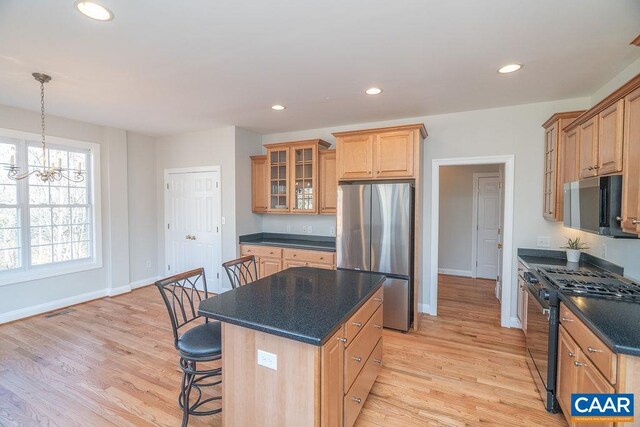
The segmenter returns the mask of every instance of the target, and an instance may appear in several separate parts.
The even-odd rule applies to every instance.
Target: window
[[[76,144],[68,146],[47,141],[46,166],[61,167],[63,175],[72,176],[78,168],[84,172],[84,181],[74,182],[63,178],[57,181],[44,182],[34,174],[23,180],[15,181],[7,177],[6,167],[15,162],[20,169],[19,173],[43,167],[43,153],[40,143],[34,138],[11,138],[0,136],[0,284],[7,283],[7,277],[24,280],[55,275],[57,270],[96,262],[94,233],[96,214],[93,199],[92,150]],[[40,274],[44,271],[54,274]]]

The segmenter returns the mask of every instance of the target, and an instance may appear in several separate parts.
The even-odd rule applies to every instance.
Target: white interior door
[[[209,171],[177,172],[166,171],[165,176],[166,260],[166,272],[168,276],[201,267],[205,269],[208,291],[215,293],[221,293],[220,267],[221,263],[221,206],[220,173],[218,169]]]
[[[499,201],[498,224],[498,239],[497,278],[495,291],[496,293],[496,298],[501,302],[503,279],[502,274],[503,268],[503,245],[504,227],[503,223],[504,213],[504,166],[502,163],[499,167]]]
[[[499,176],[483,177],[478,177],[477,200],[477,237],[476,242],[477,246],[476,251],[477,256],[476,277],[496,280],[498,275],[499,253],[498,248],[499,238],[498,231],[500,218],[500,197]]]

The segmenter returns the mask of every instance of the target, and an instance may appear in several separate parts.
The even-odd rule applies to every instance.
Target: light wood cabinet
[[[527,335],[527,318],[528,296],[526,283],[522,277],[518,277],[518,317],[521,323],[521,328],[524,334]]]
[[[579,127],[576,127],[566,132],[563,132],[563,146],[561,152],[562,163],[561,171],[562,183],[578,181],[580,179],[579,172]]]
[[[280,259],[272,258],[268,258],[260,257],[258,261],[258,272],[260,279],[276,273],[282,270],[282,262]]]
[[[571,393],[631,393],[635,395],[635,404],[640,403],[640,357],[613,353],[564,303],[560,303],[560,321],[558,342],[557,379],[556,396],[566,417],[570,422],[571,400]],[[601,423],[592,425],[607,426],[612,426],[614,423]],[[582,425],[569,422],[573,426]]]
[[[420,124],[377,129],[334,133],[337,139],[336,144],[338,180],[373,180],[380,179],[415,178],[415,171],[419,168],[418,146],[427,135],[424,126]]]
[[[240,246],[240,252],[242,256],[251,255],[255,256],[260,279],[288,268],[309,266],[310,267],[330,269],[336,269],[335,253],[327,251],[320,251],[301,249],[282,248],[273,246],[242,244]]]
[[[413,176],[414,156],[414,131],[408,130],[380,133],[374,135],[373,144],[373,154],[375,177],[380,179],[387,178],[400,178]]]
[[[263,213],[268,211],[268,183],[269,181],[267,171],[268,171],[267,160],[267,155],[261,155],[259,156],[251,156],[252,190],[252,212],[257,213]]]
[[[568,167],[574,167],[576,152],[576,133],[572,134],[572,138],[568,140],[562,129],[582,113],[581,111],[556,113],[542,125],[545,131],[544,148],[543,193],[543,215],[545,219],[553,221],[563,221],[563,187],[565,180],[565,173],[573,175],[574,171],[567,171]]]
[[[640,234],[640,223],[636,224],[640,216],[640,88],[625,97],[624,102],[624,156],[622,201],[621,224],[623,231],[631,233],[636,233]]]
[[[333,427],[342,425],[343,421],[343,399],[344,377],[343,373],[344,361],[344,345],[341,340],[344,336],[344,325],[329,340],[322,348],[321,373],[321,427]]]
[[[318,168],[319,176],[319,214],[337,214],[337,158],[335,150],[321,150],[319,153],[319,164]]]
[[[620,100],[613,105],[599,113],[598,122],[598,130],[599,134],[598,141],[598,167],[597,171],[599,175],[611,174],[621,172],[623,168],[623,146],[624,100]]]
[[[266,169],[267,213],[307,213],[316,214],[319,210],[319,184],[318,180],[319,156],[319,151],[327,149],[331,145],[323,140],[311,140],[271,144],[265,145],[267,152],[266,158],[267,162]],[[252,178],[253,185],[261,190],[260,174],[261,170],[257,164],[255,170],[256,174]],[[260,205],[262,201],[254,200],[251,205]],[[260,196],[260,190],[253,189],[252,193]]]
[[[579,166],[579,175],[581,179],[596,176],[598,175],[598,139],[599,135],[598,130],[598,116],[592,118],[580,125]]]

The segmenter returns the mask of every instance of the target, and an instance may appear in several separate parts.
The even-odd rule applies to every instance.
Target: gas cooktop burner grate
[[[573,270],[562,268],[544,268],[544,271],[549,274],[563,275],[568,276],[574,276],[587,277],[607,279],[613,279],[616,277],[611,274],[606,272],[602,272],[583,270]]]

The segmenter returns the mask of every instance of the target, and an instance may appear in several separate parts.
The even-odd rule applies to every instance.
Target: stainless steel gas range
[[[540,266],[534,268],[523,277],[527,283],[528,306],[527,311],[527,334],[526,343],[528,355],[528,364],[538,387],[546,408],[550,412],[557,412],[559,408],[556,397],[557,356],[559,315],[559,294],[575,295],[635,302],[640,303],[640,285],[628,281],[607,271],[595,268],[582,267]]]

